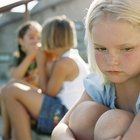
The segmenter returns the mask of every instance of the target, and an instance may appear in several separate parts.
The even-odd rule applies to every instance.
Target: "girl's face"
[[[95,49],[95,56],[97,64],[99,68],[109,79],[111,81],[115,83],[119,83],[124,82],[132,78],[137,77],[140,75],[140,29],[138,32],[138,29],[134,28],[130,23],[122,21],[116,21],[109,19],[105,19],[107,20],[103,20],[99,23],[93,26],[92,32],[93,34],[93,45]]]
[[[26,52],[29,50],[33,49],[33,47],[40,47],[41,45],[40,38],[41,34],[42,33],[35,28],[36,27],[30,26],[26,33],[25,34],[23,38],[19,39],[19,41],[21,45],[23,50]]]

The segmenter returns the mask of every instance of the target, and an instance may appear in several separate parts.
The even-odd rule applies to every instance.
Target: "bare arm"
[[[123,140],[139,140],[140,138],[140,112],[134,117],[133,121],[128,129],[124,135],[122,139]]]
[[[56,96],[59,92],[63,86],[64,82],[70,80],[70,77],[72,77],[73,71],[80,71],[78,70],[77,69],[77,64],[75,64],[75,62],[69,58],[59,58],[56,60],[52,60],[52,65],[48,72],[46,69],[49,69],[45,66],[49,66],[46,64],[51,62],[47,60],[47,56],[46,56],[45,52],[42,51],[42,55],[41,53],[39,58],[38,56],[37,62],[41,64],[38,65],[39,71],[40,86],[42,90],[45,94],[46,94],[50,96]],[[68,78],[69,76],[69,80]],[[75,76],[76,78],[76,75]]]
[[[28,68],[35,59],[37,49],[34,47],[35,48],[31,47],[33,48],[29,50],[26,56],[19,66],[15,67],[12,68],[10,72],[12,78],[20,79],[24,78],[25,75],[28,69]]]
[[[69,128],[69,119],[71,115],[71,114],[79,104],[85,101],[91,101],[91,99],[87,94],[85,91],[82,96],[78,102],[73,106],[71,110],[66,113],[66,114],[60,122],[54,129],[52,133],[52,135],[51,139],[54,140],[76,140],[73,135],[71,130]]]
[[[44,50],[43,52],[40,48],[37,53],[37,63],[39,78],[39,85],[43,92],[46,92],[47,82],[48,76],[48,72],[46,68],[47,61],[47,57]]]
[[[52,96],[56,96],[59,92],[61,89],[63,85],[65,80],[66,80],[66,76],[67,76],[69,72],[70,74],[69,68],[68,70],[69,66],[64,61],[60,59],[61,60],[58,60],[53,64],[50,75],[49,76],[48,83],[46,87],[46,91],[47,95]]]

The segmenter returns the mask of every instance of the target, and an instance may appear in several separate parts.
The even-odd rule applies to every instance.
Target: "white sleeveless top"
[[[63,105],[64,104],[67,108],[68,109],[70,109],[74,104],[80,97],[82,94],[84,90],[84,87],[83,80],[89,73],[89,69],[87,65],[84,61],[79,54],[78,50],[76,49],[72,49],[64,53],[62,57],[67,57],[73,59],[77,65],[79,69],[79,75],[72,81],[65,81],[62,88],[59,93],[58,96],[61,100]]]

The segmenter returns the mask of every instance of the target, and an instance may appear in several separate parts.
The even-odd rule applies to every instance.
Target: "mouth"
[[[106,72],[112,75],[117,75],[121,73],[121,71],[117,71],[113,70],[114,71],[108,71]]]

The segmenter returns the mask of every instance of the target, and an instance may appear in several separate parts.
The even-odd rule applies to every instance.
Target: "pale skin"
[[[53,53],[55,53],[55,57],[56,55],[57,57],[55,61],[54,59],[51,65],[49,61],[49,66],[53,66],[46,69],[46,68],[48,64],[47,62],[47,58],[44,51],[40,50],[38,51],[37,56],[38,65],[39,69],[39,73],[40,81],[41,81],[40,86],[43,91],[43,93],[40,92],[41,90],[37,88],[31,86],[25,83],[23,84],[19,82],[16,82],[10,83],[10,85],[4,89],[3,90],[3,94],[5,101],[5,106],[7,110],[7,116],[10,120],[11,121],[7,122],[11,124],[12,130],[14,130],[14,136],[13,140],[32,140],[31,127],[31,115],[33,119],[37,120],[45,94],[52,96],[56,96],[59,92],[62,86],[64,81],[70,81],[75,79],[79,73],[79,70],[77,65],[72,59],[68,58],[61,58],[62,54],[69,49],[71,48],[68,47],[63,47],[65,48],[55,49],[48,52]],[[6,130],[4,134],[4,136],[5,140],[9,140],[8,134],[8,130]],[[11,96],[9,96],[9,90]],[[17,113],[18,118],[14,116],[16,116]]]
[[[110,110],[106,107],[98,104],[90,98],[85,90],[82,97],[77,103],[64,117],[61,122],[57,125],[52,134],[52,140],[114,140],[139,140],[140,136],[139,129],[140,131],[140,113],[134,114],[135,110],[135,106],[140,90],[140,62],[139,64],[140,56],[140,30],[137,29],[129,23],[124,21],[116,21],[108,17],[102,19],[98,24],[94,24],[92,31],[94,36],[93,41],[93,46],[95,49],[95,56],[97,64],[102,72],[107,76],[109,80],[115,84],[116,92],[116,97],[115,104],[119,109]]]

